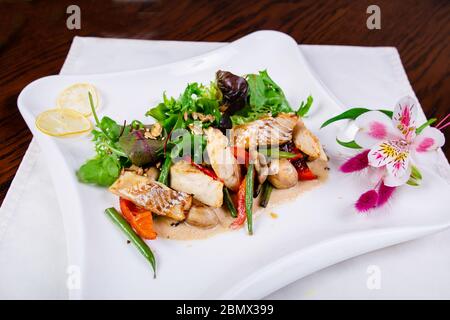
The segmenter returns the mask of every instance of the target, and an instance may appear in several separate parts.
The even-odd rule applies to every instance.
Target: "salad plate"
[[[134,71],[99,75],[51,76],[37,80],[26,87],[19,96],[18,105],[21,113],[45,154],[58,195],[58,199],[63,215],[71,270],[79,270],[79,286],[70,287],[70,297],[74,299],[87,298],[189,299],[202,298],[261,298],[299,278],[332,264],[359,254],[419,237],[447,227],[450,219],[441,195],[449,190],[449,183],[439,175],[434,166],[436,159],[430,159],[430,165],[423,172],[426,178],[423,188],[406,192],[400,191],[385,210],[367,215],[356,214],[352,206],[352,200],[363,184],[358,178],[350,178],[339,173],[336,169],[349,152],[335,143],[336,135],[345,131],[345,125],[319,128],[325,120],[343,111],[343,107],[312,72],[293,39],[284,34],[270,31],[261,31],[249,35],[217,50],[189,59],[157,67]],[[106,208],[119,206],[117,197],[101,188],[79,183],[75,174],[78,169],[94,152],[90,136],[55,138],[42,134],[35,126],[36,117],[45,110],[53,107],[59,92],[74,83],[87,82],[93,84],[98,90],[100,101],[97,113],[119,120],[141,119],[151,122],[144,114],[161,101],[162,91],[169,96],[178,96],[190,82],[210,83],[217,70],[228,70],[236,74],[249,74],[264,70],[282,87],[288,101],[294,106],[312,94],[315,103],[304,123],[319,137],[329,157],[329,178],[321,186],[303,194],[294,201],[278,204],[270,214],[262,214],[254,220],[254,233],[251,237],[242,229],[220,234],[201,240],[172,240],[159,238],[154,241],[148,241],[158,261],[157,276],[155,280],[151,270],[140,255],[104,214]]]

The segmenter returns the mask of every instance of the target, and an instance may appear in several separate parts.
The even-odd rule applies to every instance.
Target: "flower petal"
[[[356,134],[355,138],[355,142],[359,145],[365,148],[370,148],[381,141],[393,139],[400,136],[393,126],[392,121],[388,116],[381,112],[377,111],[370,111],[363,114],[355,119],[355,124],[360,128]]]
[[[394,109],[393,119],[394,126],[401,132],[405,139],[409,140],[413,139],[415,135],[416,121],[418,109],[418,104],[416,100],[410,96],[406,96],[399,101],[396,105]]]
[[[361,152],[349,159],[344,163],[340,166],[340,171],[344,173],[349,173],[359,171],[364,169],[369,166],[368,165],[368,159],[367,155],[370,150],[366,150],[362,152]]]
[[[396,161],[399,156],[401,161],[404,156],[403,153],[409,153],[407,148],[407,144],[401,140],[390,140],[388,141],[384,141],[378,144],[371,149],[368,155],[369,165],[373,167],[381,167]]]
[[[443,146],[445,142],[445,137],[443,133],[439,130],[433,127],[427,127],[416,137],[413,144],[415,151],[421,153],[431,151]]]
[[[390,174],[389,173],[385,176],[384,181],[385,186],[391,187],[395,187],[403,185],[409,180],[411,173],[411,166],[408,166],[408,167],[405,172],[402,176],[397,176]]]
[[[388,202],[388,201],[392,196],[396,188],[394,187],[386,186],[383,181],[381,183],[378,190],[378,194],[377,207],[379,207],[383,205]]]
[[[404,176],[406,173],[409,167],[410,161],[410,157],[409,150],[403,150],[398,153],[394,160],[394,161],[387,163],[386,168],[388,172],[388,174],[395,176],[396,178],[400,178]]]
[[[355,204],[355,208],[361,213],[368,211],[376,207],[378,199],[378,193],[374,190],[369,190],[361,195]]]

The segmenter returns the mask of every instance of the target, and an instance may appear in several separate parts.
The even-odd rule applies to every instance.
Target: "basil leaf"
[[[77,172],[77,176],[80,182],[92,184],[96,184],[100,186],[109,186],[118,178],[120,174],[121,166],[120,162],[117,157],[111,155],[98,158],[91,159],[81,166]]]

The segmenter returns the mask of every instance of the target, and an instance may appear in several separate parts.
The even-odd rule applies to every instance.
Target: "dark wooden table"
[[[2,202],[29,143],[32,137],[17,109],[16,102],[18,94],[26,84],[38,78],[59,72],[74,36],[92,36],[149,39],[207,41],[232,41],[248,33],[261,29],[275,29],[288,33],[300,43],[315,44],[374,46],[396,46],[399,51],[411,83],[428,117],[442,117],[450,111],[449,47],[450,23],[450,0],[408,1],[404,0],[350,1],[320,1],[316,0],[296,1],[248,1],[244,0],[210,1],[205,0],[185,1],[86,1],[40,1],[0,0],[0,201]],[[68,30],[66,26],[66,7],[76,3],[81,9],[81,30]],[[366,26],[367,15],[366,10],[370,4],[377,4],[381,9],[381,30],[369,30]],[[450,157],[450,142],[445,148],[446,156]]]

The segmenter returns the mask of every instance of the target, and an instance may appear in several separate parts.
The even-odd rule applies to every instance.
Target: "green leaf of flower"
[[[321,126],[321,128],[323,128],[334,122],[341,120],[348,119],[354,120],[361,115],[367,112],[372,111],[379,111],[385,114],[390,118],[392,118],[393,114],[393,112],[388,110],[381,109],[377,110],[372,110],[365,108],[352,108],[324,122]]]
[[[354,140],[347,142],[340,141],[340,140],[336,138],[337,143],[345,147],[355,149],[362,149],[362,147],[357,144]]]
[[[424,129],[432,124],[436,121],[438,120],[436,118],[432,118],[430,119],[416,129],[416,134],[420,134]]]

